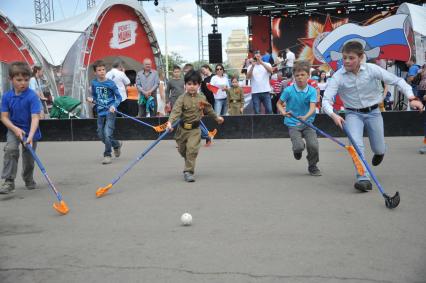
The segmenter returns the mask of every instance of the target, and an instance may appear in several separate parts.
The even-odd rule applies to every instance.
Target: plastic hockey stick
[[[162,132],[166,129],[167,125],[167,122],[163,124],[156,126],[151,125],[147,123],[137,119],[136,118],[121,112],[117,110],[115,110],[115,112],[123,116],[141,124],[152,128],[153,129],[158,133]],[[93,101],[92,103],[95,105],[106,108],[110,108],[108,106],[102,105],[97,103]]]
[[[144,150],[141,154],[124,169],[119,174],[119,175],[114,178],[111,183],[103,187],[98,188],[97,192],[96,190],[96,195],[98,198],[104,196],[125,174],[129,171],[141,160],[146,156],[148,152],[156,146],[170,131],[166,129],[159,137]],[[173,124],[173,128],[179,123],[180,119]]]
[[[208,138],[209,136],[212,140],[214,138],[217,133],[217,129],[215,129],[211,131],[209,131],[205,124],[204,124],[201,119],[200,121],[200,125],[203,131],[205,131],[206,134],[207,132]]]
[[[358,155],[361,159],[370,175],[376,184],[380,192],[384,198],[386,207],[390,209],[396,208],[399,205],[400,201],[400,195],[398,191],[396,192],[394,196],[390,197],[391,196],[387,195],[373,172],[365,159],[360,149],[356,143],[355,143],[353,138],[352,136],[344,124],[343,125],[343,129],[348,137],[351,143],[354,147]]]
[[[49,177],[44,166],[43,165],[41,161],[36,154],[34,150],[30,144],[26,144],[22,142],[23,146],[30,152],[48,183],[50,187],[56,196],[59,202],[57,203],[56,201],[53,205],[53,208],[61,214],[64,215],[68,213],[69,209],[67,205],[63,199],[61,194],[55,187],[53,183]]]
[[[353,146],[351,145],[348,146],[334,137],[325,132],[312,124],[302,120],[296,117],[292,114],[290,113],[291,116],[299,121],[305,125],[313,129],[320,134],[336,143],[337,144],[347,150],[352,159],[356,169],[359,175],[363,175],[365,174],[365,170]]]
[[[208,129],[204,123],[203,123],[201,119],[200,122],[201,130],[205,132],[211,139],[213,139],[217,133],[217,129],[211,130],[213,131],[208,131]],[[204,109],[205,106],[212,106],[207,102],[200,101],[199,104],[200,109]]]

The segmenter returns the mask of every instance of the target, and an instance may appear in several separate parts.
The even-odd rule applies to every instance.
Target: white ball
[[[181,221],[184,226],[188,226],[192,224],[192,218],[191,214],[187,213],[184,213],[181,217]]]

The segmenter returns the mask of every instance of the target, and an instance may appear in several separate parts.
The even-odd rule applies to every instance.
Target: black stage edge
[[[225,123],[222,125],[217,125],[215,121],[209,118],[203,118],[204,122],[210,130],[218,128],[216,139],[246,139],[269,138],[289,138],[287,127],[283,125],[283,117],[279,115],[245,115],[243,116],[225,116]],[[96,132],[96,119],[72,119],[68,120],[44,120],[40,121],[40,125],[43,137],[42,141],[95,141],[99,140]],[[403,112],[384,112],[383,115],[385,127],[385,136],[421,136],[424,134],[423,121],[425,113],[421,114],[415,111],[405,111]],[[119,140],[151,140],[155,139],[159,136],[153,129],[137,123],[127,118],[117,118],[115,136]],[[323,114],[318,114],[315,120],[314,124],[321,129],[333,136],[340,137],[344,136],[343,132],[338,129],[327,115]],[[158,118],[144,118],[143,121],[153,125],[159,125],[167,121],[166,117]],[[1,141],[5,141],[6,128],[1,124],[0,129]],[[169,135],[167,139],[173,138],[173,135]]]

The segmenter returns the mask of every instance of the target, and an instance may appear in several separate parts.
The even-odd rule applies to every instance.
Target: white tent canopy
[[[397,11],[397,14],[405,14],[410,15],[411,19],[412,27],[414,31],[415,32],[423,36],[426,36],[426,7],[421,6],[408,3],[404,3],[402,4],[401,4]]]
[[[21,31],[38,50],[48,63],[54,66],[58,66],[62,64],[66,56],[71,48],[81,35],[86,32],[91,25],[94,24],[103,12],[112,6],[119,4],[129,6],[141,13],[144,18],[148,19],[140,4],[136,1],[126,0],[106,0],[102,3],[81,14],[74,17],[50,23],[36,25],[31,27],[35,29],[20,28]]]
[[[90,90],[89,78],[91,73],[90,64],[96,59],[105,59],[109,61],[119,58],[128,63],[128,67],[139,68],[142,60],[142,56],[151,58],[157,67],[162,65],[159,46],[150,22],[141,5],[135,0],[104,0],[96,6],[85,12],[74,17],[55,22],[37,25],[30,27],[20,27],[19,29],[29,42],[37,51],[46,63],[45,69],[54,70],[58,81],[58,85],[65,95],[70,96],[84,102]],[[120,35],[119,28],[123,23],[136,29],[134,31],[123,31]],[[112,42],[117,45],[118,43],[110,40],[120,40],[119,35],[125,38],[124,44],[111,46]],[[85,106],[82,115],[87,116],[91,115],[90,107]],[[125,36],[131,36],[127,40]]]
[[[407,3],[402,3],[397,11],[397,14],[405,14],[409,15],[409,17],[414,34],[415,48],[415,54],[416,60],[418,64],[422,64],[426,63],[425,61],[426,53],[425,55],[426,49],[426,7],[421,6]]]

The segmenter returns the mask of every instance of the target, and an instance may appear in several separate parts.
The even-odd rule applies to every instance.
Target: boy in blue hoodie
[[[9,75],[13,88],[2,96],[1,115],[1,121],[7,127],[6,144],[4,150],[4,163],[1,178],[5,180],[0,189],[0,194],[6,194],[13,193],[15,189],[14,181],[16,177],[19,155],[19,144],[25,140],[25,144],[31,144],[35,151],[37,141],[42,137],[39,128],[39,114],[41,110],[40,100],[35,92],[29,88],[29,82],[31,75],[31,70],[27,63],[21,62],[13,62],[9,68]],[[22,162],[23,164],[22,177],[28,190],[33,189],[37,186],[33,179],[34,165],[34,161],[31,154],[24,146],[22,152]]]
[[[115,140],[113,137],[115,126],[116,114],[115,112],[121,101],[121,96],[116,85],[113,81],[106,78],[106,74],[105,63],[99,59],[98,61],[94,62],[93,67],[96,77],[96,78],[92,80],[91,86],[92,90],[92,97],[87,98],[87,102],[94,102],[97,104],[96,109],[98,114],[97,127],[97,132],[99,137],[105,145],[103,164],[110,164],[111,160],[112,148],[113,148],[115,157],[119,157],[121,153],[122,142]]]

